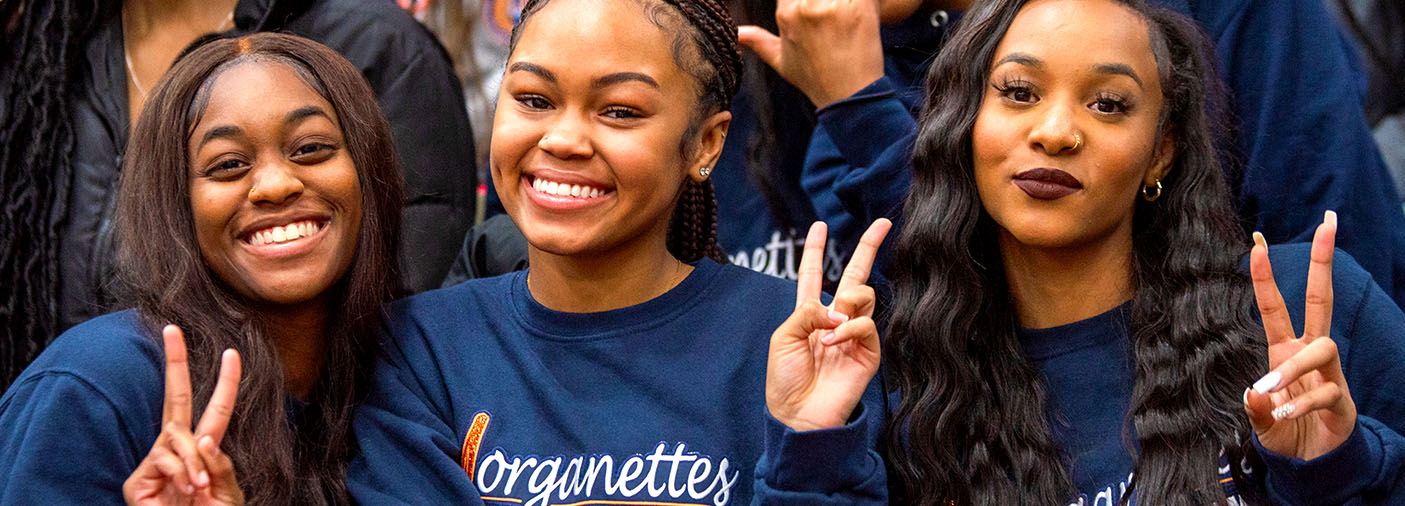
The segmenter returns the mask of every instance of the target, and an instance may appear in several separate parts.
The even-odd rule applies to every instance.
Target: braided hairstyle
[[[0,294],[0,389],[9,384],[57,333],[57,300],[59,228],[53,205],[68,192],[71,157],[75,140],[71,117],[71,92],[79,80],[86,42],[97,22],[101,8],[95,0],[13,0],[0,3],[0,32],[3,45],[0,56],[0,70],[0,196],[5,204],[0,214],[0,279],[6,280]]]
[[[675,63],[697,82],[699,89],[699,104],[693,122],[683,136],[679,149],[686,153],[696,139],[702,119],[729,108],[740,84],[742,65],[735,25],[723,0],[638,0],[645,6],[647,18],[659,29],[676,34],[672,49]],[[669,252],[681,261],[693,262],[705,257],[720,263],[727,263],[726,256],[717,241],[717,205],[714,186],[710,179],[699,183],[687,177],[671,218],[666,241]],[[527,0],[522,7],[520,20],[513,30],[510,41],[509,52],[514,49],[524,27],[531,16],[548,4],[550,0]]]

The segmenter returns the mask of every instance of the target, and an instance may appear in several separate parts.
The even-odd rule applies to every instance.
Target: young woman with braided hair
[[[363,455],[350,466],[348,486],[360,504],[691,504],[740,505],[753,501],[752,471],[762,448],[767,337],[791,311],[795,283],[726,264],[715,240],[715,201],[708,177],[723,145],[741,67],[734,28],[721,0],[544,0],[527,2],[513,37],[491,140],[492,177],[505,208],[529,242],[530,270],[475,280],[393,303],[372,389],[354,424]]]

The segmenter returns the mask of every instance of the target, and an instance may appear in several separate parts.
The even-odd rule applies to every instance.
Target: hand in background
[[[780,75],[807,96],[816,107],[823,107],[858,92],[884,75],[883,50],[880,35],[879,9],[876,0],[778,0],[776,14],[779,36],[757,26],[747,25],[738,28],[739,42],[749,48]]]

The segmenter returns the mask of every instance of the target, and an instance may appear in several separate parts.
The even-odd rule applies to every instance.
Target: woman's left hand
[[[1255,245],[1251,251],[1251,274],[1267,340],[1270,372],[1257,381],[1244,395],[1245,409],[1260,443],[1266,449],[1279,455],[1307,460],[1326,454],[1344,443],[1355,427],[1357,412],[1343,373],[1336,344],[1330,336],[1330,328],[1333,299],[1331,276],[1336,220],[1336,214],[1328,210],[1323,223],[1317,229],[1313,241],[1307,281],[1304,332],[1301,338],[1296,336],[1283,299],[1274,281],[1265,242],[1261,234],[1255,233]]]

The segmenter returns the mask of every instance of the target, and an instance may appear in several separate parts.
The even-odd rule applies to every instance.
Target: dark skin
[[[675,62],[671,49],[673,35],[656,28],[636,1],[591,2],[588,8],[574,0],[554,0],[530,18],[508,62],[495,119],[491,156],[494,180],[504,205],[529,242],[529,288],[535,300],[556,311],[595,312],[635,305],[661,295],[682,281],[693,268],[670,255],[665,241],[669,219],[686,178],[702,181],[701,168],[715,165],[731,117],[726,111],[703,115],[698,112],[699,84]],[[599,195],[565,196],[551,194],[534,186],[538,181],[580,187]],[[698,134],[681,150],[685,132],[696,125]]]
[[[230,16],[238,0],[124,0],[122,10],[124,38],[124,46],[132,67],[128,72],[127,87],[130,116],[128,125],[135,125],[148,93],[184,48],[203,35],[234,28]]]

